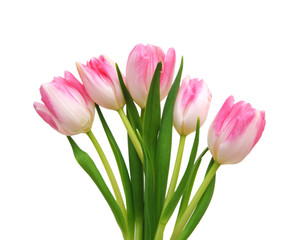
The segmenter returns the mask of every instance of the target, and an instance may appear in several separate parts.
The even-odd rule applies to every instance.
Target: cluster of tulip
[[[166,224],[180,201],[179,210],[171,239],[187,239],[202,218],[211,200],[214,189],[216,172],[221,164],[232,164],[242,161],[258,141],[265,127],[265,113],[252,108],[250,104],[243,101],[235,103],[232,96],[228,97],[211,124],[208,134],[208,147],[197,157],[199,138],[199,130],[206,119],[212,96],[205,82],[196,78],[185,77],[180,85],[183,65],[183,59],[174,82],[175,50],[171,47],[166,54],[157,46],[137,44],[128,56],[125,78],[117,66],[105,56],[93,58],[85,65],[77,62],[76,66],[83,85],[69,72],[65,72],[64,78],[56,76],[52,82],[43,84],[40,89],[43,103],[34,102],[34,108],[44,121],[59,132],[67,136],[77,161],[89,175],[97,186],[109,205],[122,232],[124,239],[147,240],[162,240]],[[125,160],[115,139],[99,107],[111,109],[118,112],[128,132],[129,166]],[[97,111],[117,163],[125,195],[125,203],[111,167],[103,150],[91,130],[96,107]],[[106,171],[114,193],[109,189],[95,164],[88,154],[80,149],[71,136],[81,133],[86,133],[95,147]],[[212,158],[203,181],[193,198],[190,198],[193,186],[201,160],[208,150],[211,152]],[[186,136],[195,131],[195,137],[187,167],[179,183],[178,179]],[[180,136],[180,140],[172,175],[168,185],[168,180],[172,140],[172,131],[173,125]],[[159,102],[167,96],[162,113]]]

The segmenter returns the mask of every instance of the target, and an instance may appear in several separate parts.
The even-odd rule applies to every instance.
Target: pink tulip
[[[160,81],[160,98],[161,100],[165,98],[169,91],[172,83],[174,73],[175,61],[175,51],[172,47],[168,50],[166,56],[161,48],[151,45],[145,46],[141,44],[137,44],[133,49],[130,54],[128,58],[126,69],[126,81],[127,87],[131,95],[134,100],[141,108],[145,108],[148,94],[153,75],[156,67],[159,62],[163,63]]]
[[[234,104],[234,99],[231,95],[225,102],[211,125],[208,134],[208,145],[214,159],[220,164],[230,164],[237,163],[243,160],[259,140],[265,127],[265,112],[256,110],[257,109],[252,108],[250,104],[243,101]]]
[[[97,58],[93,58],[85,65],[78,63],[76,63],[78,71],[87,92],[94,102],[103,107],[114,110],[118,110],[124,106],[125,104],[124,96],[123,96],[116,70],[115,65],[112,61],[105,56],[101,55],[97,60]]]
[[[57,131],[65,135],[73,135],[88,132],[91,128],[94,116],[95,107],[93,102],[86,93],[82,85],[71,73],[66,71],[64,77],[55,77],[52,82],[43,84],[40,89],[42,100],[44,104],[36,102],[34,103],[34,107],[41,118]]]
[[[211,93],[206,84],[203,80],[194,79],[190,79],[190,77],[186,77],[183,81],[179,89],[174,108],[174,117],[173,119],[174,125],[178,133],[182,135],[187,135],[194,131],[195,131],[198,117],[200,118],[200,126],[202,126],[206,119],[208,112],[212,96]]]

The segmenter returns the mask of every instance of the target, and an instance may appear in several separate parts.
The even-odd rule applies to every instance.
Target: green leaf
[[[124,159],[116,141],[101,111],[99,106],[96,103],[96,109],[109,142],[116,160],[119,171],[121,178],[126,198],[127,214],[130,234],[134,234],[134,209],[133,205],[132,188],[130,180],[129,175]]]
[[[135,236],[137,240],[137,236],[141,236],[142,239],[143,218],[144,204],[144,191],[143,166],[136,151],[132,142],[128,135],[128,145],[129,161],[131,180],[134,207],[135,219]],[[131,118],[129,109],[127,107],[127,116],[130,121]],[[135,131],[135,126],[134,129]]]
[[[152,160],[152,166],[154,170],[155,153],[156,151],[157,138],[160,126],[160,89],[160,79],[162,66],[162,62],[159,62],[155,70],[150,87],[147,99],[145,112],[144,117],[144,137],[143,135],[144,144],[148,152],[151,162]]]
[[[202,218],[208,207],[212,198],[215,186],[215,181],[216,175],[214,175],[214,176],[209,184],[202,197],[194,211],[191,217],[186,226],[179,237],[178,240],[183,240],[188,239],[188,238],[194,230]],[[210,162],[205,175],[207,174],[214,162],[213,158]]]
[[[164,106],[157,145],[156,154],[155,168],[156,188],[156,217],[158,221],[163,207],[165,196],[168,179],[168,174],[169,170],[171,149],[172,139],[173,113],[174,105],[175,101],[179,88],[182,73],[183,65],[183,59],[182,57],[179,70],[177,75],[167,97],[166,102]]]
[[[137,129],[142,135],[143,129],[142,122],[139,116],[139,114],[132,98],[123,80],[123,78],[120,70],[117,64],[115,64],[119,80],[123,94],[124,98],[125,98],[127,111],[129,111],[130,116],[129,120],[130,120],[132,126]]]
[[[125,221],[120,208],[110,191],[100,173],[95,164],[88,154],[80,149],[74,140],[69,136],[67,136],[73,150],[74,155],[76,159],[79,164],[91,178],[101,192],[111,209],[119,226],[121,229],[124,236],[125,236],[127,231]]]
[[[160,126],[160,117],[161,113],[160,104],[160,81],[162,65],[162,62],[159,62],[156,67],[151,83],[147,99],[145,112],[144,117],[143,149],[147,150],[147,153],[144,159],[145,173],[145,195],[144,193],[145,203],[144,209],[145,211],[144,220],[145,228],[144,235],[145,239],[152,239],[154,235],[156,226],[155,211],[155,159],[157,140],[158,135]]]
[[[155,191],[154,174],[152,166],[152,161],[149,159],[150,157],[146,148],[143,142],[141,140],[142,150],[144,154],[144,159],[145,167],[144,165],[145,175],[145,181],[144,202],[144,240],[150,240],[154,238],[156,228],[155,213],[154,208],[155,210]]]

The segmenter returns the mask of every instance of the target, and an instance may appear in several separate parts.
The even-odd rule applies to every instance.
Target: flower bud
[[[208,136],[208,147],[215,161],[216,161],[220,164],[233,164],[242,161],[257,143],[261,136],[265,126],[265,112],[256,110],[257,109],[252,108],[250,104],[243,101],[234,104],[234,99],[231,95],[225,102],[212,123],[209,129]]]
[[[95,106],[93,101],[89,97],[80,82],[69,72],[65,72],[64,78],[60,77],[55,77],[53,81],[42,85],[40,89],[42,100],[44,104],[36,102],[34,104],[35,109],[42,119],[59,132],[65,135],[73,135],[88,132],[91,128],[94,117]]]
[[[94,102],[103,107],[114,110],[118,110],[124,106],[125,102],[120,85],[115,65],[112,61],[104,56],[102,55],[98,58],[93,58],[85,65],[76,62],[77,69],[86,90],[89,95]]]
[[[147,45],[137,44],[133,49],[129,55],[126,68],[126,81],[127,87],[131,95],[134,100],[141,108],[145,108],[148,94],[153,75],[157,65],[159,62],[163,62],[160,81],[160,99],[163,100],[168,93],[171,87],[172,82],[174,73],[175,61],[175,51],[172,47],[168,50],[166,56],[161,48],[151,45]]]
[[[174,113],[173,120],[174,126],[180,135],[187,135],[195,131],[198,117],[200,118],[200,126],[202,126],[206,119],[208,112],[212,96],[210,91],[206,83],[202,80],[199,81],[197,78],[191,80],[190,77],[186,77],[183,81],[179,89],[176,99],[174,109]]]

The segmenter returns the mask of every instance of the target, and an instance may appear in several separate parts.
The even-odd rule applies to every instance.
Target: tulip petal
[[[254,142],[252,148],[254,147],[257,142],[258,142],[261,137],[265,127],[266,123],[265,117],[265,113],[264,111],[260,111],[258,124],[257,124],[256,128],[258,129]]]
[[[175,64],[176,58],[176,54],[174,49],[172,48],[168,49],[168,50],[164,60],[163,69],[164,69],[161,76],[160,85],[160,98],[161,100],[165,98],[167,95],[171,87],[173,79],[174,73]]]
[[[232,108],[234,104],[234,97],[230,95],[224,103],[220,110],[216,116],[213,122],[213,126],[216,135],[219,135],[220,132],[223,124],[226,118],[229,114],[230,113]]]
[[[142,108],[144,108],[146,103],[146,99],[148,94],[149,88],[147,88],[146,83],[146,75],[148,62],[148,58],[146,57],[145,59],[145,46],[141,44],[137,44],[130,53],[128,59],[126,67],[126,82],[129,92],[136,103]]]
[[[68,132],[64,129],[62,127],[58,122],[54,120],[54,118],[44,104],[36,102],[35,102],[33,106],[40,117],[53,128],[57,131],[65,135],[73,135],[69,132]]]
[[[209,129],[208,136],[208,146],[215,160],[221,164],[233,164],[242,161],[248,154],[257,142],[261,136],[265,126],[265,115],[264,111],[259,111],[251,107],[250,104],[243,101],[234,104],[234,99],[231,95],[225,102]]]
[[[206,84],[202,79],[198,83],[198,78],[196,82],[191,88],[192,94],[188,99],[187,105],[186,105],[184,113],[184,132],[186,133],[190,133],[196,130],[196,123],[199,115],[200,121],[200,125],[201,127],[204,123],[206,119],[208,112],[211,100],[211,94]]]
[[[252,121],[247,125],[249,126],[245,126],[245,131],[241,133],[241,135],[231,141],[227,140],[220,144],[217,155],[218,155],[218,159],[217,159],[220,164],[232,164],[237,163],[241,161],[246,157],[253,147],[258,131],[257,127],[259,118],[258,117],[254,117]],[[259,115],[259,113],[256,114]]]
[[[75,78],[73,74],[65,70],[64,77],[66,81],[65,82],[69,83],[71,87],[75,88],[82,96],[83,97],[88,108],[92,116],[94,115],[95,110],[94,103],[89,96],[86,91],[82,84]]]
[[[197,78],[191,80],[188,75],[183,81],[180,87],[178,95],[176,99],[174,110],[174,125],[176,129],[180,134],[187,135],[196,130],[196,123],[199,115],[200,119],[200,126],[202,126],[206,119],[208,112],[211,100],[211,94],[205,82],[202,80],[199,81]]]
[[[97,104],[106,108],[112,109],[116,110],[122,107],[117,101],[117,100],[114,93],[113,86],[108,84],[100,78],[96,72],[87,66],[83,65],[84,64],[77,63],[77,68],[80,76],[87,92],[93,101],[97,103]]]
[[[92,125],[93,117],[89,117],[93,115],[86,106],[86,103],[82,95],[74,88],[67,87],[67,85],[63,84],[61,78],[55,78],[53,82],[44,84],[42,85],[41,90],[42,100],[45,104],[49,111],[54,115],[57,120],[66,131],[71,132],[75,134],[88,131]]]
[[[128,59],[126,67],[126,75],[127,79],[126,83],[129,91],[134,100],[141,108],[145,108],[148,94],[153,75],[155,71],[156,67],[159,62],[162,62],[163,64],[161,72],[160,85],[160,99],[162,100],[168,93],[172,83],[174,71],[175,61],[175,52],[173,48],[169,49],[166,56],[161,48],[149,44],[145,46],[142,44],[137,44],[130,53]]]

